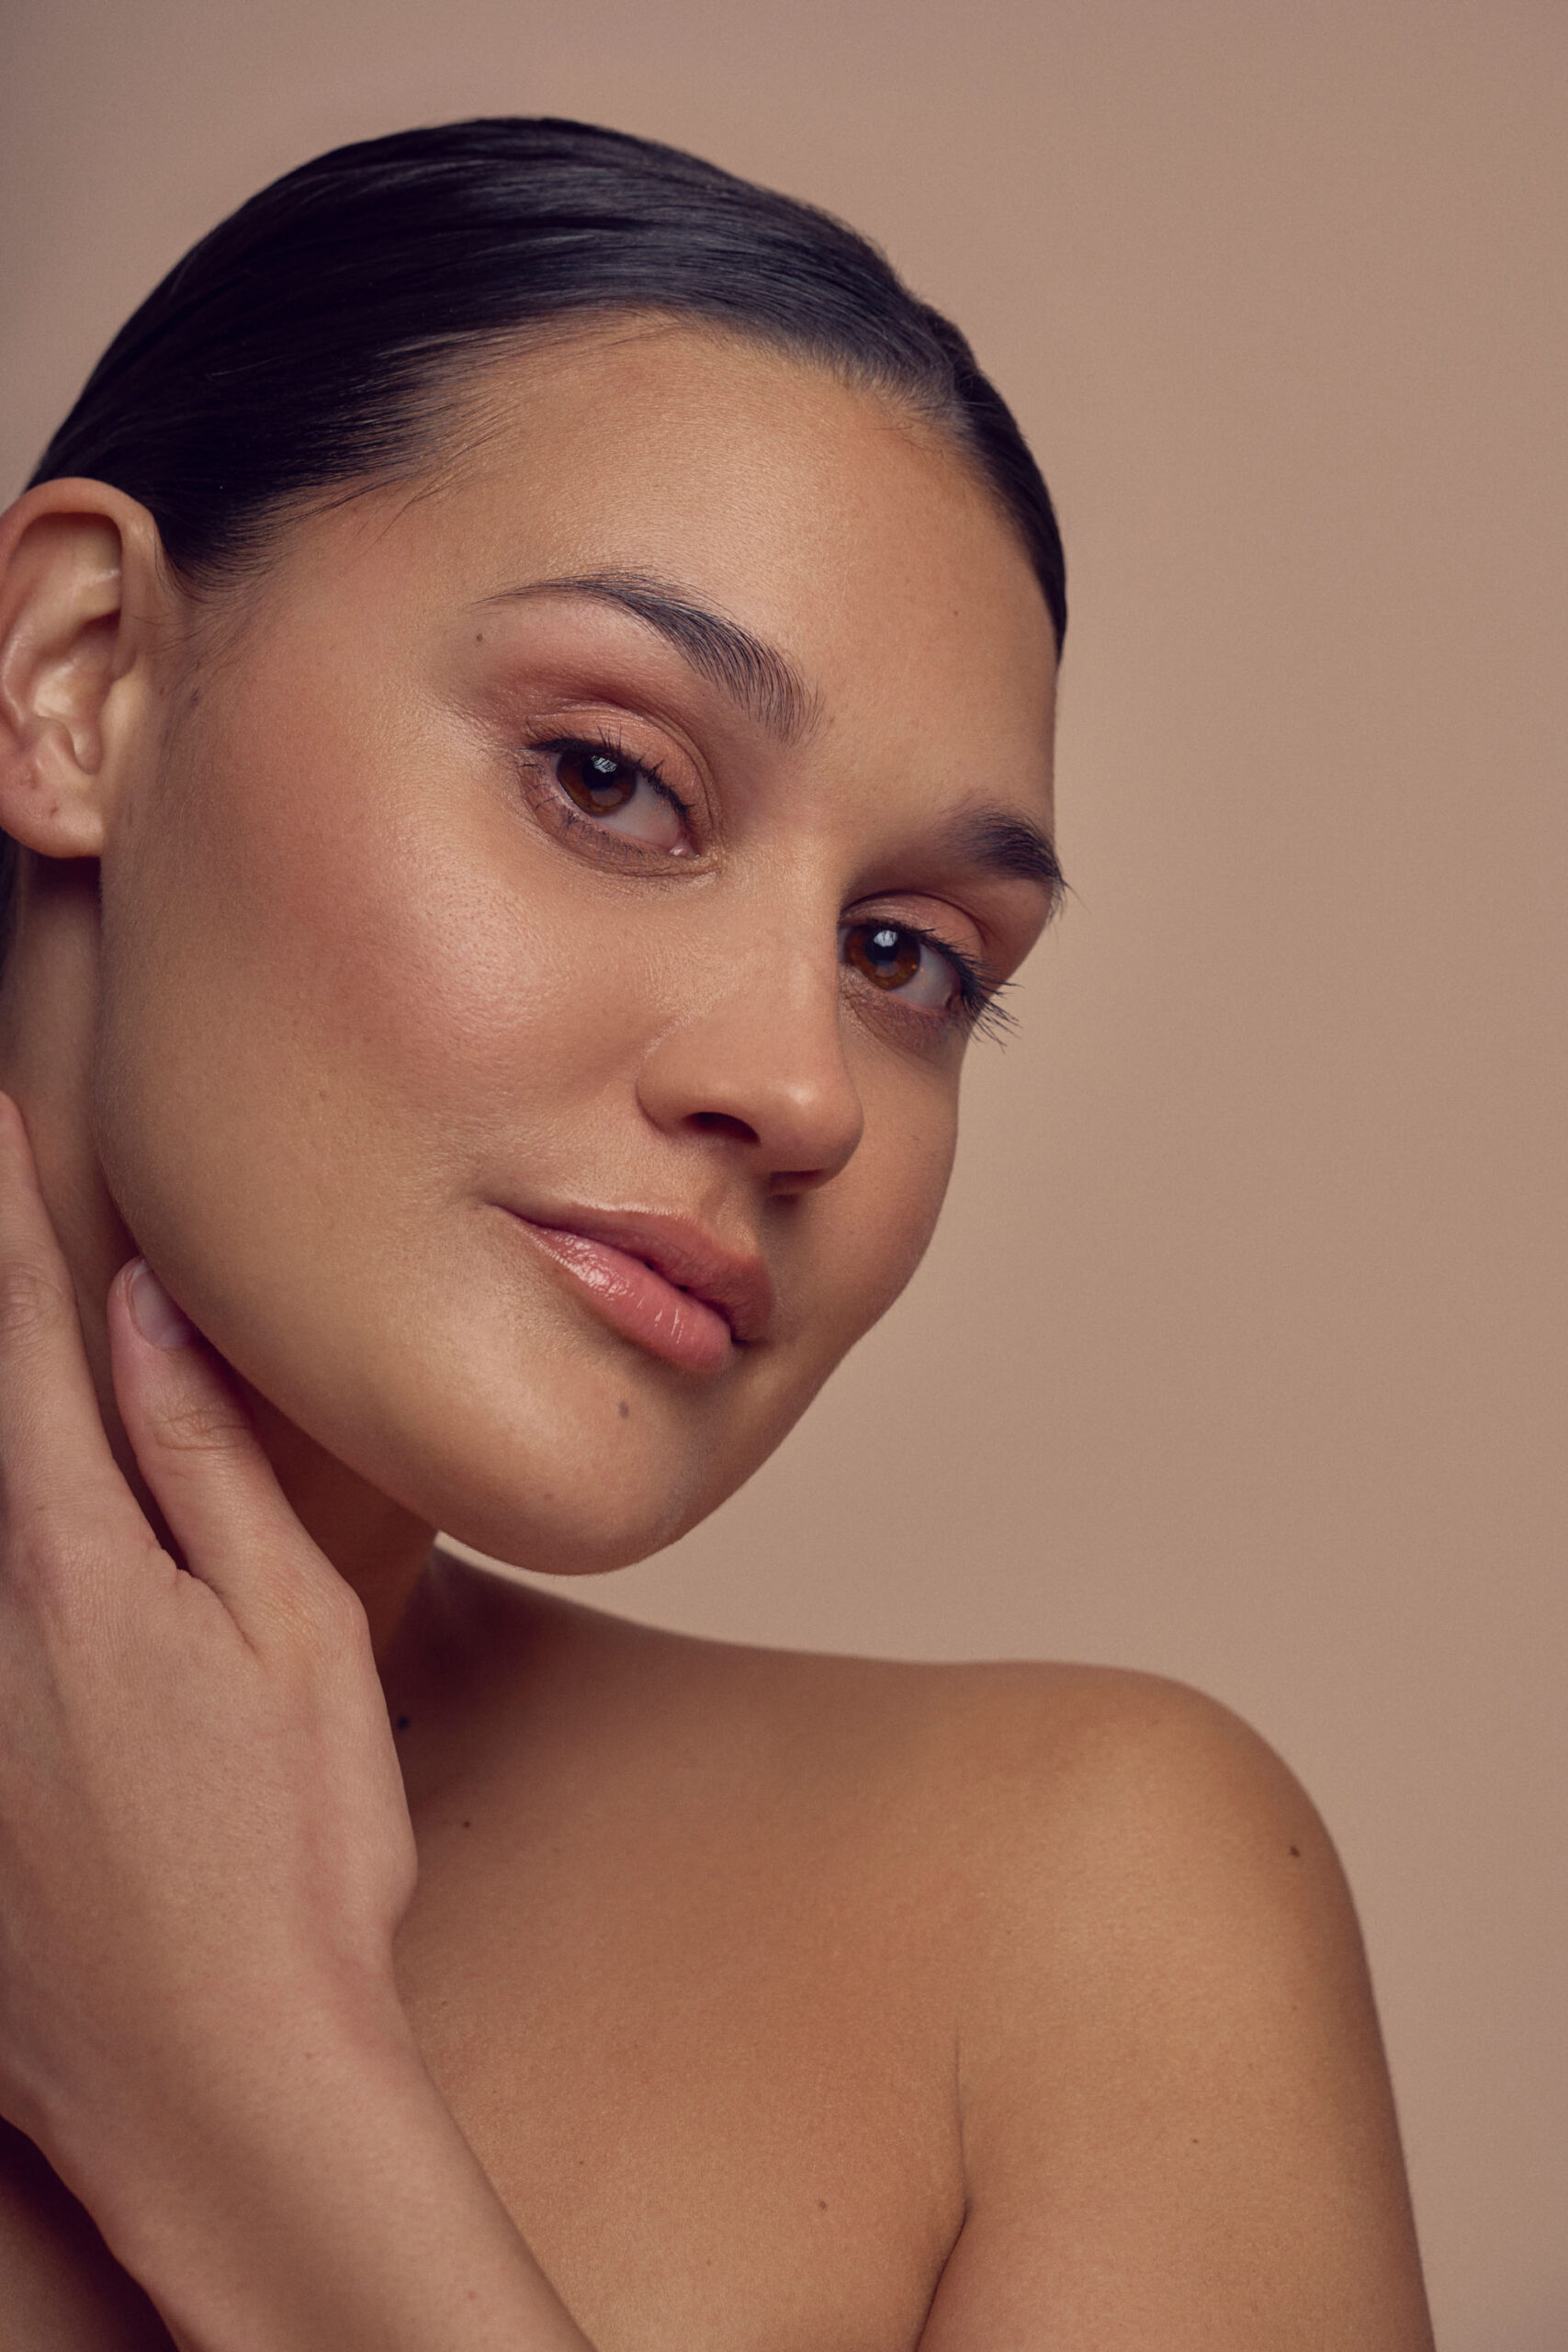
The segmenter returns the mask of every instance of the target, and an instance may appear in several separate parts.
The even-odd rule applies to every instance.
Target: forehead
[[[892,400],[741,338],[660,321],[626,321],[560,334],[462,379],[438,464],[426,480],[341,509],[341,559],[371,553],[379,594],[399,584],[409,600],[460,613],[533,581],[631,571],[676,581],[784,654],[831,723],[868,720],[895,733],[983,734],[1048,777],[1055,662],[1049,616],[1021,541],[989,489],[947,436]]]

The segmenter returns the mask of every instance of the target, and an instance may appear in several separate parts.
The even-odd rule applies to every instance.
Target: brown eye
[[[849,927],[844,943],[846,958],[860,974],[882,990],[905,989],[920,970],[925,942],[916,933],[891,923],[863,923]]]
[[[643,773],[637,765],[606,751],[583,745],[563,747],[556,755],[555,770],[558,782],[570,799],[586,814],[608,816],[626,806],[636,793]]]
[[[684,805],[660,778],[658,770],[607,743],[568,739],[537,746],[555,787],[580,814],[595,820],[585,829],[570,819],[581,837],[615,836],[622,842],[678,858],[694,854]]]
[[[840,934],[843,959],[857,974],[882,993],[898,993],[904,1004],[930,1012],[954,1012],[966,1000],[962,967],[956,955],[945,952],[921,931],[884,919],[848,924]]]

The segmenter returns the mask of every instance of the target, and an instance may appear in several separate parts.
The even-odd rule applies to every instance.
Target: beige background
[[[477,110],[562,111],[668,138],[845,212],[964,323],[1030,429],[1061,503],[1075,600],[1062,749],[1064,852],[1079,895],[1021,990],[1019,1041],[977,1054],[954,1199],[929,1268],[753,1487],[676,1551],[598,1589],[605,1603],[686,1628],[916,1656],[1060,1654],[1134,1663],[1193,1679],[1248,1714],[1306,1778],[1337,1833],[1359,1893],[1384,2010],[1445,2352],[1558,2352],[1568,2341],[1563,1477],[1563,1023],[1564,228],[1568,17],[1562,6],[1133,0],[761,6],[761,0],[408,0],[385,7],[342,0],[13,0],[0,146],[6,242],[1,473],[16,486],[110,330],[188,241],[275,172],[339,139]]]

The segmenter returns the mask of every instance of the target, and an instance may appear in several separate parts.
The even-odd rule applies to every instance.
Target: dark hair
[[[829,215],[661,144],[562,119],[495,118],[413,130],[339,148],[282,176],[220,223],[176,265],[111,342],[31,479],[80,475],[108,481],[150,509],[174,570],[195,585],[240,569],[264,550],[268,523],[288,502],[407,471],[425,451],[457,362],[573,313],[644,311],[699,317],[804,356],[909,401],[952,434],[989,483],[1029,552],[1060,647],[1066,620],[1064,556],[1050,494],[1011,414],[955,327],[912,295],[873,245]]]
[[[429,400],[465,347],[500,343],[571,312],[636,309],[698,316],[801,353],[907,399],[947,426],[976,460],[1029,549],[1059,644],[1066,625],[1063,550],[1048,492],[1010,413],[954,326],[911,295],[876,249],[830,216],[673,149],[610,130],[560,120],[499,118],[414,130],[340,148],[290,172],[241,207],[180,260],[112,341],[38,466],[33,482],[73,473],[107,481],[150,508],[175,571],[194,581],[244,562],[281,502],[404,468],[420,450]]]

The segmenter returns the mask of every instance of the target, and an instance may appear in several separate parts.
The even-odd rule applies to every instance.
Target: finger
[[[297,1599],[324,1575],[337,1581],[288,1504],[228,1370],[173,1301],[145,1261],[137,1259],[121,1270],[110,1289],[108,1321],[116,1398],[141,1469],[191,1571],[215,1589],[244,1625],[261,1606]]]
[[[130,1498],[106,1435],[85,1351],[71,1277],[44,1202],[25,1124],[14,1101],[0,1093],[0,1484],[11,1519],[67,1504],[78,1509],[99,1498],[122,1509]]]

